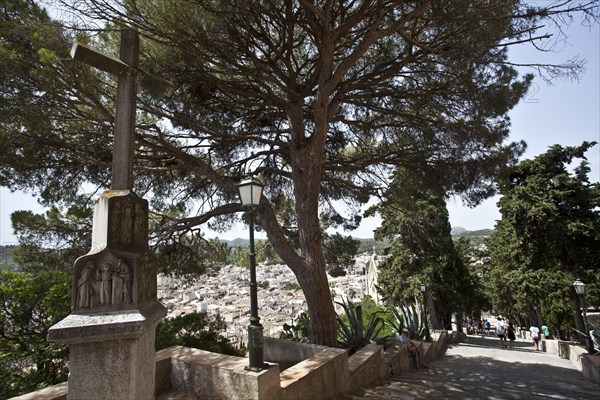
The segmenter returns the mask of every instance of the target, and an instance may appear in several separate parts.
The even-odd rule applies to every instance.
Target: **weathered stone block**
[[[346,350],[331,348],[327,348],[321,352],[293,366],[281,373],[280,377],[281,381],[282,397],[288,400],[325,399],[332,398],[349,390],[350,384],[349,379],[348,356]]]
[[[69,370],[69,399],[152,399],[154,395],[155,357],[154,345],[156,324],[166,314],[162,304],[156,303],[139,310],[86,315],[72,314],[49,329],[49,340],[70,345]]]
[[[386,365],[384,355],[384,349],[382,345],[369,344],[350,356],[348,362],[350,377],[350,390],[353,390],[371,383],[378,380],[383,379],[386,375]]]
[[[279,384],[279,369],[277,365],[273,365],[259,372],[254,372],[244,369],[248,364],[248,359],[244,358],[218,354],[196,349],[175,346],[159,351],[160,357],[169,357],[171,361],[171,371],[170,375],[171,387],[174,391],[190,394],[196,399],[214,400],[212,399],[234,400],[239,399],[272,400],[281,399],[281,390]]]
[[[264,337],[263,342],[264,360],[268,362],[279,364],[281,372],[286,369],[328,348],[329,347],[318,345],[298,342]]]

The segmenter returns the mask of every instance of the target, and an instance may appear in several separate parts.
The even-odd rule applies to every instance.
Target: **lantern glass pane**
[[[582,295],[585,294],[585,289],[586,285],[581,281],[580,280],[576,280],[573,284],[574,287],[576,292],[578,295]]]
[[[244,179],[237,185],[239,197],[242,204],[244,206],[258,205],[260,203],[260,199],[262,192],[262,183],[258,179],[249,177]]]

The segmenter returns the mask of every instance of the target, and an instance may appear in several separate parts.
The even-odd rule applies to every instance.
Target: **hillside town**
[[[205,312],[209,314],[220,314],[227,324],[228,328],[224,334],[233,343],[238,345],[246,342],[246,329],[249,323],[250,303],[249,270],[243,267],[229,265],[220,269],[217,275],[204,275],[193,281],[185,281],[163,275],[158,275],[158,298],[168,309],[168,318],[194,312]],[[264,336],[277,337],[285,324],[291,324],[302,312],[307,310],[305,298],[292,271],[284,265],[258,265],[257,270],[259,316],[264,329]],[[347,298],[359,301],[367,294],[376,299],[376,266],[382,257],[373,255],[360,255],[353,266],[348,268],[344,277],[328,277],[335,303]],[[336,312],[342,311],[336,303]]]

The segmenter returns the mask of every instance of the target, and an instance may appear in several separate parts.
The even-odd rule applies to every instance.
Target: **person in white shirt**
[[[531,326],[529,329],[531,336],[535,349],[535,350],[539,350],[539,346],[540,332],[539,328],[536,326]]]
[[[495,327],[497,336],[500,340],[500,347],[503,348],[501,347],[507,348],[506,344],[505,325],[502,317],[498,317],[497,320]]]

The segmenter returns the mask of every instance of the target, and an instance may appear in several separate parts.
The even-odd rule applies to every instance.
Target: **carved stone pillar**
[[[148,202],[127,190],[111,190],[103,193],[97,202],[94,211],[91,252],[75,260],[72,296],[72,314],[49,329],[48,340],[70,345],[68,399],[152,399],[154,395],[155,355],[154,345],[156,324],[166,315],[166,308],[156,300],[157,267],[155,257],[148,247]]]

